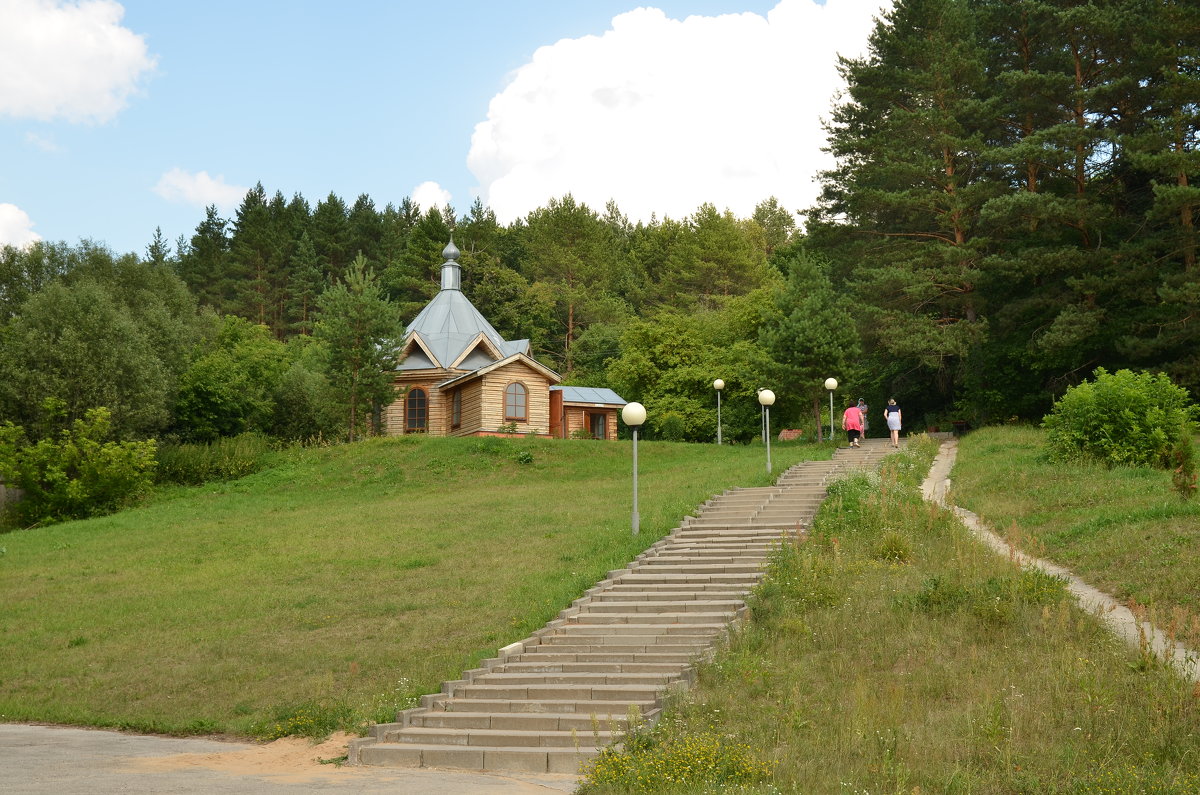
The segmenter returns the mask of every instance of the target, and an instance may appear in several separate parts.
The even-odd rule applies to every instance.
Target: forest
[[[315,202],[255,185],[228,219],[210,206],[192,234],[169,242],[157,230],[143,253],[117,254],[100,242],[48,243],[0,250],[0,419],[21,426],[32,439],[53,434],[100,405],[110,410],[117,438],[205,442],[253,430],[288,440],[352,438],[379,430],[372,420],[388,397],[386,370],[405,325],[438,290],[441,251],[452,236],[460,250],[464,293],[507,339],[530,338],[536,356],[574,385],[606,386],[647,406],[649,438],[712,442],[717,424],[713,379],[724,379],[724,438],[744,442],[758,436],[757,387],[777,394],[772,424],[816,433],[830,375],[840,381],[837,403],[863,396],[874,407],[895,396],[911,430],[939,424],[1039,421],[1056,397],[1100,367],[1162,372],[1195,394],[1200,382],[1196,215],[1200,200],[1200,6],[1181,0],[901,0],[876,25],[866,57],[840,62],[848,87],[826,116],[834,168],[820,175],[821,198],[813,208],[787,208],[768,196],[745,218],[702,201],[689,217],[630,222],[614,201],[595,209],[565,194],[505,226],[478,200],[462,215],[450,207],[422,209],[406,198],[380,207],[365,193],[350,203],[333,193]]]

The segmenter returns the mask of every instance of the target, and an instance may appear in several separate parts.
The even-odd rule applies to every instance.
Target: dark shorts
[[[856,429],[847,429],[848,442],[852,442],[856,441],[859,437],[861,432]]]

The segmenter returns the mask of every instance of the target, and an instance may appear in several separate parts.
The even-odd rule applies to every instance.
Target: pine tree
[[[308,233],[304,231],[291,260],[289,269],[290,277],[288,288],[288,316],[291,320],[289,330],[293,334],[308,335],[312,333],[314,316],[318,299],[326,287],[319,260]]]
[[[373,267],[380,267],[382,263],[381,253],[384,234],[383,217],[376,211],[373,201],[365,192],[358,197],[348,214],[349,244],[351,251],[362,253]]]
[[[561,199],[551,199],[547,206],[528,214],[524,236],[526,255],[524,276],[533,283],[545,285],[556,297],[557,305],[556,315],[560,344],[553,353],[554,357],[569,374],[573,367],[572,344],[589,323],[600,319],[611,310],[610,301],[615,298],[613,287],[619,276],[619,265],[615,243],[607,227],[587,204],[577,203],[569,193]]]
[[[839,167],[822,175],[824,186],[820,206],[811,218],[810,231],[820,247],[841,264],[835,274],[862,302],[873,345],[885,357],[900,358],[933,374],[944,393],[951,394],[960,362],[986,334],[985,308],[978,290],[987,240],[977,229],[980,207],[998,188],[981,156],[994,112],[984,99],[985,73],[971,14],[962,0],[902,0],[875,26],[866,58],[842,61],[841,70],[848,83],[848,101],[836,108],[829,128],[831,148]]]
[[[165,267],[170,264],[172,252],[170,246],[163,237],[161,227],[156,227],[154,236],[151,242],[147,247],[146,252],[146,256],[144,261],[157,267]]]
[[[283,245],[273,224],[264,188],[260,182],[248,191],[236,213],[231,244],[231,255],[235,273],[239,275],[240,294],[236,314],[261,325],[267,325],[273,316],[274,303],[272,294],[279,251]]]
[[[192,237],[186,255],[179,257],[179,274],[201,303],[210,306],[219,313],[233,312],[237,284],[230,271],[230,239],[228,235],[228,220],[221,218],[215,205],[206,207],[206,217],[197,227]]]
[[[328,376],[346,411],[349,441],[362,436],[373,411],[387,404],[393,398],[392,375],[395,365],[394,355],[402,332],[396,307],[388,300],[364,257],[360,253],[347,269],[343,277],[325,291],[318,301],[320,312],[313,335],[328,347]]]
[[[318,256],[322,262],[324,276],[329,279],[344,273],[355,253],[351,247],[347,208],[342,199],[331,192],[326,199],[318,203],[311,217],[310,233],[312,241]]]

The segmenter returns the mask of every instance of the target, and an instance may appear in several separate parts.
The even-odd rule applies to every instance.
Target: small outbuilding
[[[457,261],[460,252],[451,241],[444,250],[440,291],[408,325],[394,379],[398,398],[385,410],[385,422],[388,435],[423,433],[435,436],[477,436],[516,433],[563,438],[586,435],[597,439],[616,439],[617,413],[626,402],[610,389],[556,386],[562,377],[532,357],[529,340],[506,341],[461,292],[461,268]]]

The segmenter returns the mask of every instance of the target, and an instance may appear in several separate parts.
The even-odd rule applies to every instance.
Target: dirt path
[[[951,482],[949,476],[956,458],[957,442],[952,440],[942,444],[922,488],[925,499],[952,510],[974,534],[998,553],[1007,557],[1024,567],[1034,566],[1052,575],[1066,578],[1068,590],[1083,609],[1098,615],[1109,630],[1138,650],[1145,644],[1162,660],[1175,668],[1187,679],[1200,684],[1200,654],[1170,640],[1168,636],[1147,622],[1138,620],[1130,610],[1111,596],[1092,587],[1068,570],[1051,562],[1033,557],[1011,546],[973,513],[946,502]]]

